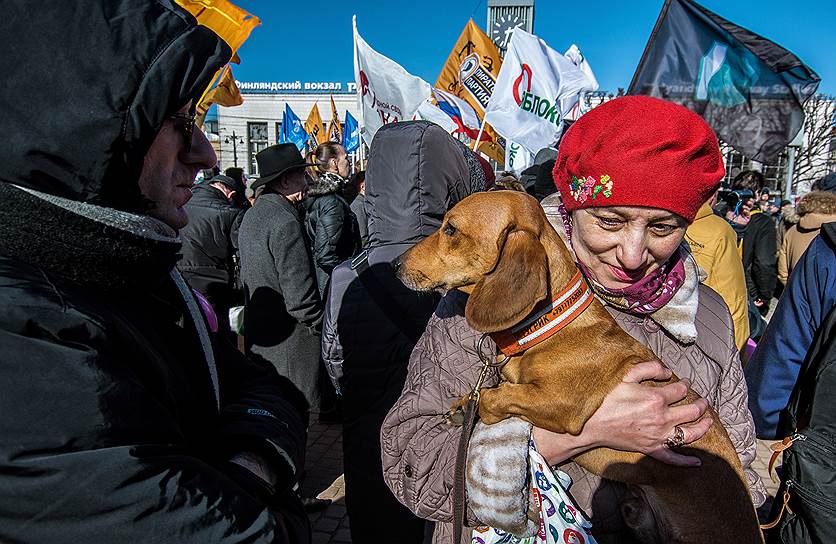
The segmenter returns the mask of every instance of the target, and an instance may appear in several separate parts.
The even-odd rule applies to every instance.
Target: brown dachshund
[[[563,241],[549,224],[537,201],[524,193],[503,191],[471,195],[448,212],[440,229],[404,254],[397,275],[412,290],[459,290],[469,294],[464,315],[473,329],[496,337],[519,323],[576,278],[577,268]],[[671,466],[639,453],[596,448],[576,456],[573,460],[590,472],[631,485],[632,497],[620,505],[624,520],[644,542],[677,543],[763,543],[741,463],[717,414],[708,408],[714,423],[702,438],[678,451],[701,458],[702,465],[697,468]],[[651,351],[622,330],[600,302],[591,297],[587,307],[559,332],[513,357],[501,368],[502,383],[481,393],[478,416],[488,425],[514,415],[546,430],[577,435],[608,393],[620,383],[632,364],[657,358]],[[699,397],[690,390],[684,402],[692,402]],[[668,382],[646,382],[657,385],[679,381],[674,375]]]

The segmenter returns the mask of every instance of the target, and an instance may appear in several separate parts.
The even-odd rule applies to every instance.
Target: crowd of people
[[[766,503],[767,493],[753,466],[758,438],[781,439],[811,426],[826,405],[799,417],[800,396],[822,375],[811,365],[833,354],[836,293],[836,174],[827,175],[796,203],[775,199],[759,171],[743,170],[722,190],[725,171],[716,136],[697,114],[671,103],[648,97],[618,97],[581,116],[520,175],[495,171],[486,159],[433,123],[413,120],[383,126],[370,146],[366,170],[359,170],[339,143],[321,143],[304,156],[293,143],[271,145],[256,155],[259,177],[250,179],[240,167],[221,170],[208,139],[195,124],[195,106],[214,74],[232,58],[230,46],[171,2],[86,1],[90,8],[79,22],[75,3],[56,4],[34,19],[22,5],[9,8],[4,41],[15,44],[13,63],[49,63],[58,42],[64,55],[85,61],[60,63],[50,70],[7,71],[15,84],[1,97],[7,157],[0,166],[0,353],[0,542],[309,542],[307,513],[328,503],[303,494],[306,434],[312,420],[342,423],[346,501],[353,541],[423,543],[433,521],[433,542],[454,542],[453,497],[461,426],[447,424],[450,403],[471,391],[480,369],[480,336],[464,317],[468,294],[412,292],[395,275],[399,256],[444,226],[446,212],[470,195],[486,190],[530,193],[571,252],[591,289],[622,329],[656,353],[658,360],[637,363],[576,436],[554,433],[513,417],[492,425],[477,423],[468,447],[466,527],[486,525],[523,537],[535,535],[526,452],[532,440],[547,461],[571,476],[575,503],[592,521],[597,542],[635,542],[638,523],[624,505],[636,499],[627,486],[584,471],[571,457],[600,446],[643,453],[663,463],[691,467],[699,460],[678,450],[705,435],[714,412],[724,425],[740,459],[754,508]],[[794,495],[761,515],[801,524],[828,512],[833,498],[810,510]],[[672,370],[683,381],[662,387],[642,383],[670,378]],[[822,451],[834,463],[832,433],[809,439],[831,441]],[[688,386],[702,398],[682,405]],[[483,382],[487,388],[499,382],[496,371]]]

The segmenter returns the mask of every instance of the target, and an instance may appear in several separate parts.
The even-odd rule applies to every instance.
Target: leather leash
[[[458,447],[454,472],[453,505],[454,543],[460,543],[466,522],[466,475],[467,451],[469,443],[475,424],[481,388],[490,368],[494,368],[504,365],[510,357],[506,356],[500,361],[491,360],[491,356],[484,353],[483,349],[484,343],[490,335],[484,334],[478,342],[477,349],[482,366],[476,383],[468,398],[464,411],[460,408],[448,411],[445,418],[449,424],[462,426]]]

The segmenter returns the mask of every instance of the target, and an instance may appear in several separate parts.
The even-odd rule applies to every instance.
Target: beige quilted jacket
[[[475,383],[480,365],[475,351],[480,335],[468,326],[463,316],[466,295],[451,291],[441,302],[411,356],[407,380],[402,394],[382,425],[381,437],[384,477],[398,499],[419,516],[436,521],[433,543],[452,543],[452,486],[457,447],[461,428],[446,425],[442,417],[453,401],[468,393]],[[755,505],[762,504],[766,496],[762,482],[750,466],[757,455],[753,421],[747,406],[747,389],[734,340],[731,318],[724,302],[715,292],[701,285],[696,325],[699,339],[692,345],[681,345],[652,321],[608,308],[623,329],[648,347],[681,378],[690,378],[694,390],[709,401],[719,414],[737,450],[747,475]],[[614,507],[621,489],[620,484],[602,480],[569,462],[561,468],[574,479],[570,491],[578,504],[592,519],[596,535],[618,534],[624,528]],[[530,427],[520,420],[507,420],[515,428],[505,442],[518,450],[512,459],[480,467],[482,471],[494,469],[497,482],[510,479],[518,485],[503,497],[504,503],[495,510],[517,511],[515,523],[526,518],[527,498],[525,479],[526,447]],[[468,523],[500,526],[501,520],[488,518],[488,513],[477,519],[473,511],[474,486],[468,484]],[[484,386],[491,387],[497,383],[498,373],[492,370]],[[470,541],[470,529],[465,529],[462,543]],[[474,456],[474,442],[471,438],[470,457]]]

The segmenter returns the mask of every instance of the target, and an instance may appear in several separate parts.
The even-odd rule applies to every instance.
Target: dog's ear
[[[494,270],[485,276],[474,286],[465,308],[465,316],[468,322],[475,330],[485,333],[495,332],[507,329],[518,323],[531,312],[536,304],[547,296],[549,279],[546,253],[541,243],[530,233],[523,231],[515,231],[508,234]]]

